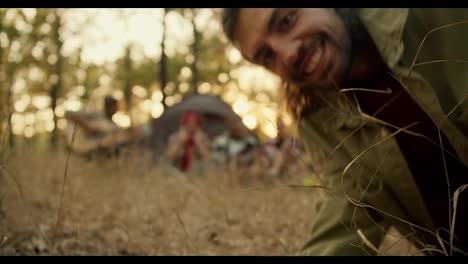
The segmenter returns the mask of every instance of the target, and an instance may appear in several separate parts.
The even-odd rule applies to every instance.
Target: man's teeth
[[[305,68],[304,72],[307,74],[309,74],[313,72],[318,65],[322,56],[323,50],[324,49],[320,46],[319,46],[312,56],[312,58],[310,58],[308,64]]]

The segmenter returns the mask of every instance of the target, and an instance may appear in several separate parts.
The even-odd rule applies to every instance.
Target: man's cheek
[[[289,81],[291,80],[291,77],[287,70],[283,69],[280,70],[276,69],[269,69],[267,68],[268,71],[273,74],[281,78],[282,80]]]

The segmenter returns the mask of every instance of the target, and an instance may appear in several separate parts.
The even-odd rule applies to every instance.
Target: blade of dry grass
[[[331,159],[331,157],[344,143],[347,140],[354,134],[366,125],[365,123],[359,126],[352,131],[341,140],[330,153],[328,156],[328,159]],[[398,98],[402,93],[402,91],[400,91],[388,101],[387,102],[387,103],[381,106],[372,116],[373,117],[376,119],[375,116],[377,115],[386,108]],[[360,115],[364,114],[361,112],[359,112]]]
[[[186,241],[189,242],[187,243],[194,253],[197,252],[196,248],[189,234],[186,229],[184,224],[179,214],[179,211],[177,207],[175,210],[174,208],[174,213],[177,219],[179,225],[182,229],[187,239]]]
[[[443,251],[446,256],[450,255],[449,254],[446,249],[444,243],[444,242],[441,236],[440,237],[440,233],[441,229],[437,229],[436,232],[436,236],[437,240]]]
[[[377,247],[370,242],[364,234],[361,229],[357,229],[357,233],[358,235],[366,246],[373,250],[377,255],[379,251]]]
[[[461,63],[468,63],[468,60],[456,59],[447,59],[445,60],[433,60],[419,63],[415,63],[414,66],[420,66],[429,64],[440,63],[450,62]]]
[[[460,21],[452,23],[447,24],[433,29],[426,33],[421,42],[418,48],[409,70],[408,77],[410,77],[413,69],[416,63],[416,61],[423,46],[427,38],[433,33],[440,30],[452,27],[459,25],[468,24],[468,20],[462,20],[464,21]]]
[[[412,255],[412,256],[416,256],[421,253],[428,252],[436,252],[441,254],[445,254],[444,251],[436,248],[426,248],[419,250]]]
[[[370,208],[377,211],[378,212],[393,218],[411,226],[415,227],[419,229],[435,236],[435,233],[428,229],[418,225],[410,222],[406,220],[399,217],[395,216],[380,209],[371,205],[367,204],[363,202],[360,202],[355,199],[354,199],[345,193],[345,196],[349,202],[357,206],[365,208]]]
[[[56,239],[57,231],[60,221],[62,213],[64,196],[65,186],[67,181],[69,168],[70,158],[71,158],[72,150],[73,149],[69,148],[67,154],[63,176],[62,187],[61,185],[60,196],[59,206],[58,210],[56,222],[53,229],[51,252],[54,252]],[[71,145],[75,144],[74,143],[77,131],[76,126],[77,128],[77,123],[74,123],[72,131],[73,131],[72,134]],[[85,103],[84,110],[83,109],[80,113],[80,118],[83,116],[89,104],[89,101]],[[94,89],[92,89],[89,98],[91,98],[94,92]]]
[[[450,201],[452,201],[450,185],[446,163],[444,151],[442,151],[442,158],[444,167],[444,171],[446,178],[447,186],[448,190],[449,212],[450,234],[450,255],[453,255],[453,241],[454,231],[455,219],[454,219],[456,212],[456,203],[454,203],[454,209],[453,207],[454,213],[453,211],[454,216],[452,216],[452,213]],[[438,133],[439,143],[441,147],[441,149],[444,150],[440,128],[441,123],[445,121],[461,104],[466,98],[466,94],[444,117],[444,118],[438,126]],[[457,191],[462,187],[464,186],[459,187]],[[457,195],[457,199],[458,201],[458,197]],[[464,189],[463,187],[462,192]]]
[[[420,230],[432,235],[437,238],[438,234],[428,229],[418,225],[410,222],[406,220],[391,214],[383,210],[377,208],[371,205],[361,202],[359,202],[355,199],[354,199],[345,193],[345,196],[349,202],[357,206],[359,206],[365,208],[370,208],[395,219],[409,225],[409,226],[417,228]],[[466,254],[462,250],[454,246],[454,251],[461,252],[459,253]],[[449,244],[449,241],[446,241],[440,237],[439,237],[441,241],[442,241],[447,244]]]
[[[367,88],[347,88],[345,89],[341,89],[340,92],[342,93],[352,91],[363,91],[376,93],[387,94],[392,94],[392,90],[389,88],[388,88],[385,90],[365,89]]]
[[[324,189],[328,191],[333,192],[333,190],[327,187],[323,186],[316,185],[312,186],[296,185],[288,184],[284,184],[282,185],[278,185],[262,187],[246,188],[240,188],[239,191],[244,191],[263,190],[269,189],[284,188],[315,188]]]
[[[430,143],[442,150],[445,153],[461,163],[463,163],[455,154],[441,147],[441,145],[424,135],[420,133],[415,132],[408,129],[403,129],[400,127],[396,126],[392,124],[376,118],[372,116],[365,114],[363,114],[363,118],[366,118],[386,126],[396,129],[402,129],[402,132],[418,137],[422,138],[426,140]]]
[[[343,222],[344,221],[340,219],[340,222],[345,229],[354,237],[355,241],[359,243],[359,239],[363,241],[361,237],[358,233],[359,228],[355,224],[354,227],[354,231],[350,225],[349,227]],[[349,244],[351,245],[361,249],[364,252],[369,256],[370,256],[372,255],[373,254],[367,251],[369,250],[361,245],[356,245],[352,243]],[[365,235],[362,233],[361,231],[361,235]],[[368,239],[364,236],[364,237],[366,240]],[[353,225],[352,222],[351,225]],[[370,243],[371,245],[373,244],[371,243]],[[363,243],[365,243],[364,241]],[[371,249],[370,247],[369,249]]]
[[[438,127],[440,127],[443,122],[456,110],[466,98],[467,97],[466,95],[450,110],[438,124],[435,125]],[[450,156],[458,161],[463,164],[464,162],[459,159],[456,155],[442,148],[443,149],[445,153],[449,154]],[[396,76],[392,74],[390,75],[396,80],[407,90],[408,90],[408,87]],[[421,136],[427,140],[431,143],[441,148],[440,144],[437,143],[431,140],[425,136],[420,134],[419,135],[420,136]],[[418,134],[418,133],[411,132],[413,133],[411,134],[418,136]]]
[[[444,173],[446,178],[447,188],[448,200],[449,204],[448,207],[449,213],[448,211],[449,222],[451,225],[452,221],[452,213],[450,201],[452,200],[451,197],[451,193],[450,182],[447,169],[446,163],[445,154],[443,150],[444,149],[442,139],[441,133],[440,129],[438,129],[438,133],[439,143],[441,145],[442,149],[441,153],[442,155],[442,159],[444,167]],[[452,255],[453,254],[452,249],[452,237],[451,235],[450,244],[450,255]],[[444,250],[445,252],[445,247]]]
[[[450,185],[446,163],[445,156],[446,153],[453,157],[460,162],[463,163],[457,156],[445,150],[442,140],[440,127],[455,110],[463,103],[467,96],[465,95],[444,117],[437,126],[438,128],[438,134],[439,144],[438,144],[427,138],[429,141],[437,146],[441,149],[443,165],[444,165],[444,171],[446,179],[448,191],[449,205],[449,222],[451,226],[452,224],[452,214],[450,201],[452,200],[451,195]],[[452,243],[453,235],[451,231],[450,251],[450,255],[454,254],[453,253],[453,245]],[[407,89],[406,87],[401,80],[399,80],[395,75],[394,78],[399,81],[401,85]],[[437,238],[440,243],[440,237],[436,234]],[[442,63],[442,60],[437,61]],[[468,25],[468,21],[464,21],[467,23]],[[445,252],[445,247],[444,250]]]
[[[393,248],[404,239],[406,239],[413,235],[413,233],[409,233],[403,236],[398,238],[398,240],[393,243],[381,253],[380,254],[380,255],[384,255]]]
[[[461,100],[449,111],[450,112],[446,114],[444,118],[439,125],[440,127],[440,124],[446,120],[447,120],[447,119],[455,110],[457,108],[462,104],[467,97],[467,95],[463,96]]]
[[[343,182],[343,178],[346,173],[349,169],[357,160],[371,149],[379,145],[387,140],[392,137],[399,133],[403,130],[415,125],[419,123],[420,122],[415,122],[403,128],[396,131],[388,136],[385,137],[372,145],[363,151],[358,155],[351,161],[350,161],[344,169],[341,175],[341,182]]]
[[[366,194],[368,189],[374,180],[377,175],[378,171],[380,170],[383,165],[385,159],[381,159],[379,163],[369,182],[366,186],[361,195],[358,201],[361,202],[364,197]],[[357,207],[355,207],[353,213],[352,219],[351,222],[354,222],[357,211]],[[382,187],[382,185],[380,185],[380,190]],[[384,155],[385,158],[388,155]],[[369,215],[369,218],[373,220]],[[373,222],[376,224],[378,223]]]
[[[454,191],[453,202],[453,215],[450,228],[450,248],[451,256],[453,253],[453,241],[455,228],[458,200],[459,195],[468,188],[468,184],[465,184],[456,189],[455,193]]]
[[[383,227],[376,222],[371,216],[368,211],[364,211],[367,217],[369,217],[369,218],[381,231],[387,233],[385,234],[396,238],[397,238],[401,239],[402,238],[401,234],[395,234],[389,231],[391,230],[388,229]],[[414,229],[409,235],[410,234],[415,233]]]

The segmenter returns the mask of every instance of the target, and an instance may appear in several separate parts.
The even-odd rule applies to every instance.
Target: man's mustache
[[[303,77],[301,69],[302,66],[308,51],[315,46],[320,44],[321,41],[325,38],[325,34],[323,33],[319,33],[315,35],[314,35],[311,39],[304,41],[302,45],[298,48],[296,59],[291,70],[292,70],[291,74],[293,81],[300,81]]]

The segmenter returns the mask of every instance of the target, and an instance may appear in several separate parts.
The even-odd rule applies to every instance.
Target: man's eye
[[[265,67],[269,67],[271,64],[273,60],[273,53],[270,51],[266,51],[263,57],[263,64]]]
[[[281,19],[279,25],[279,29],[281,32],[285,32],[286,31],[294,24],[295,20],[295,12],[290,12]]]

